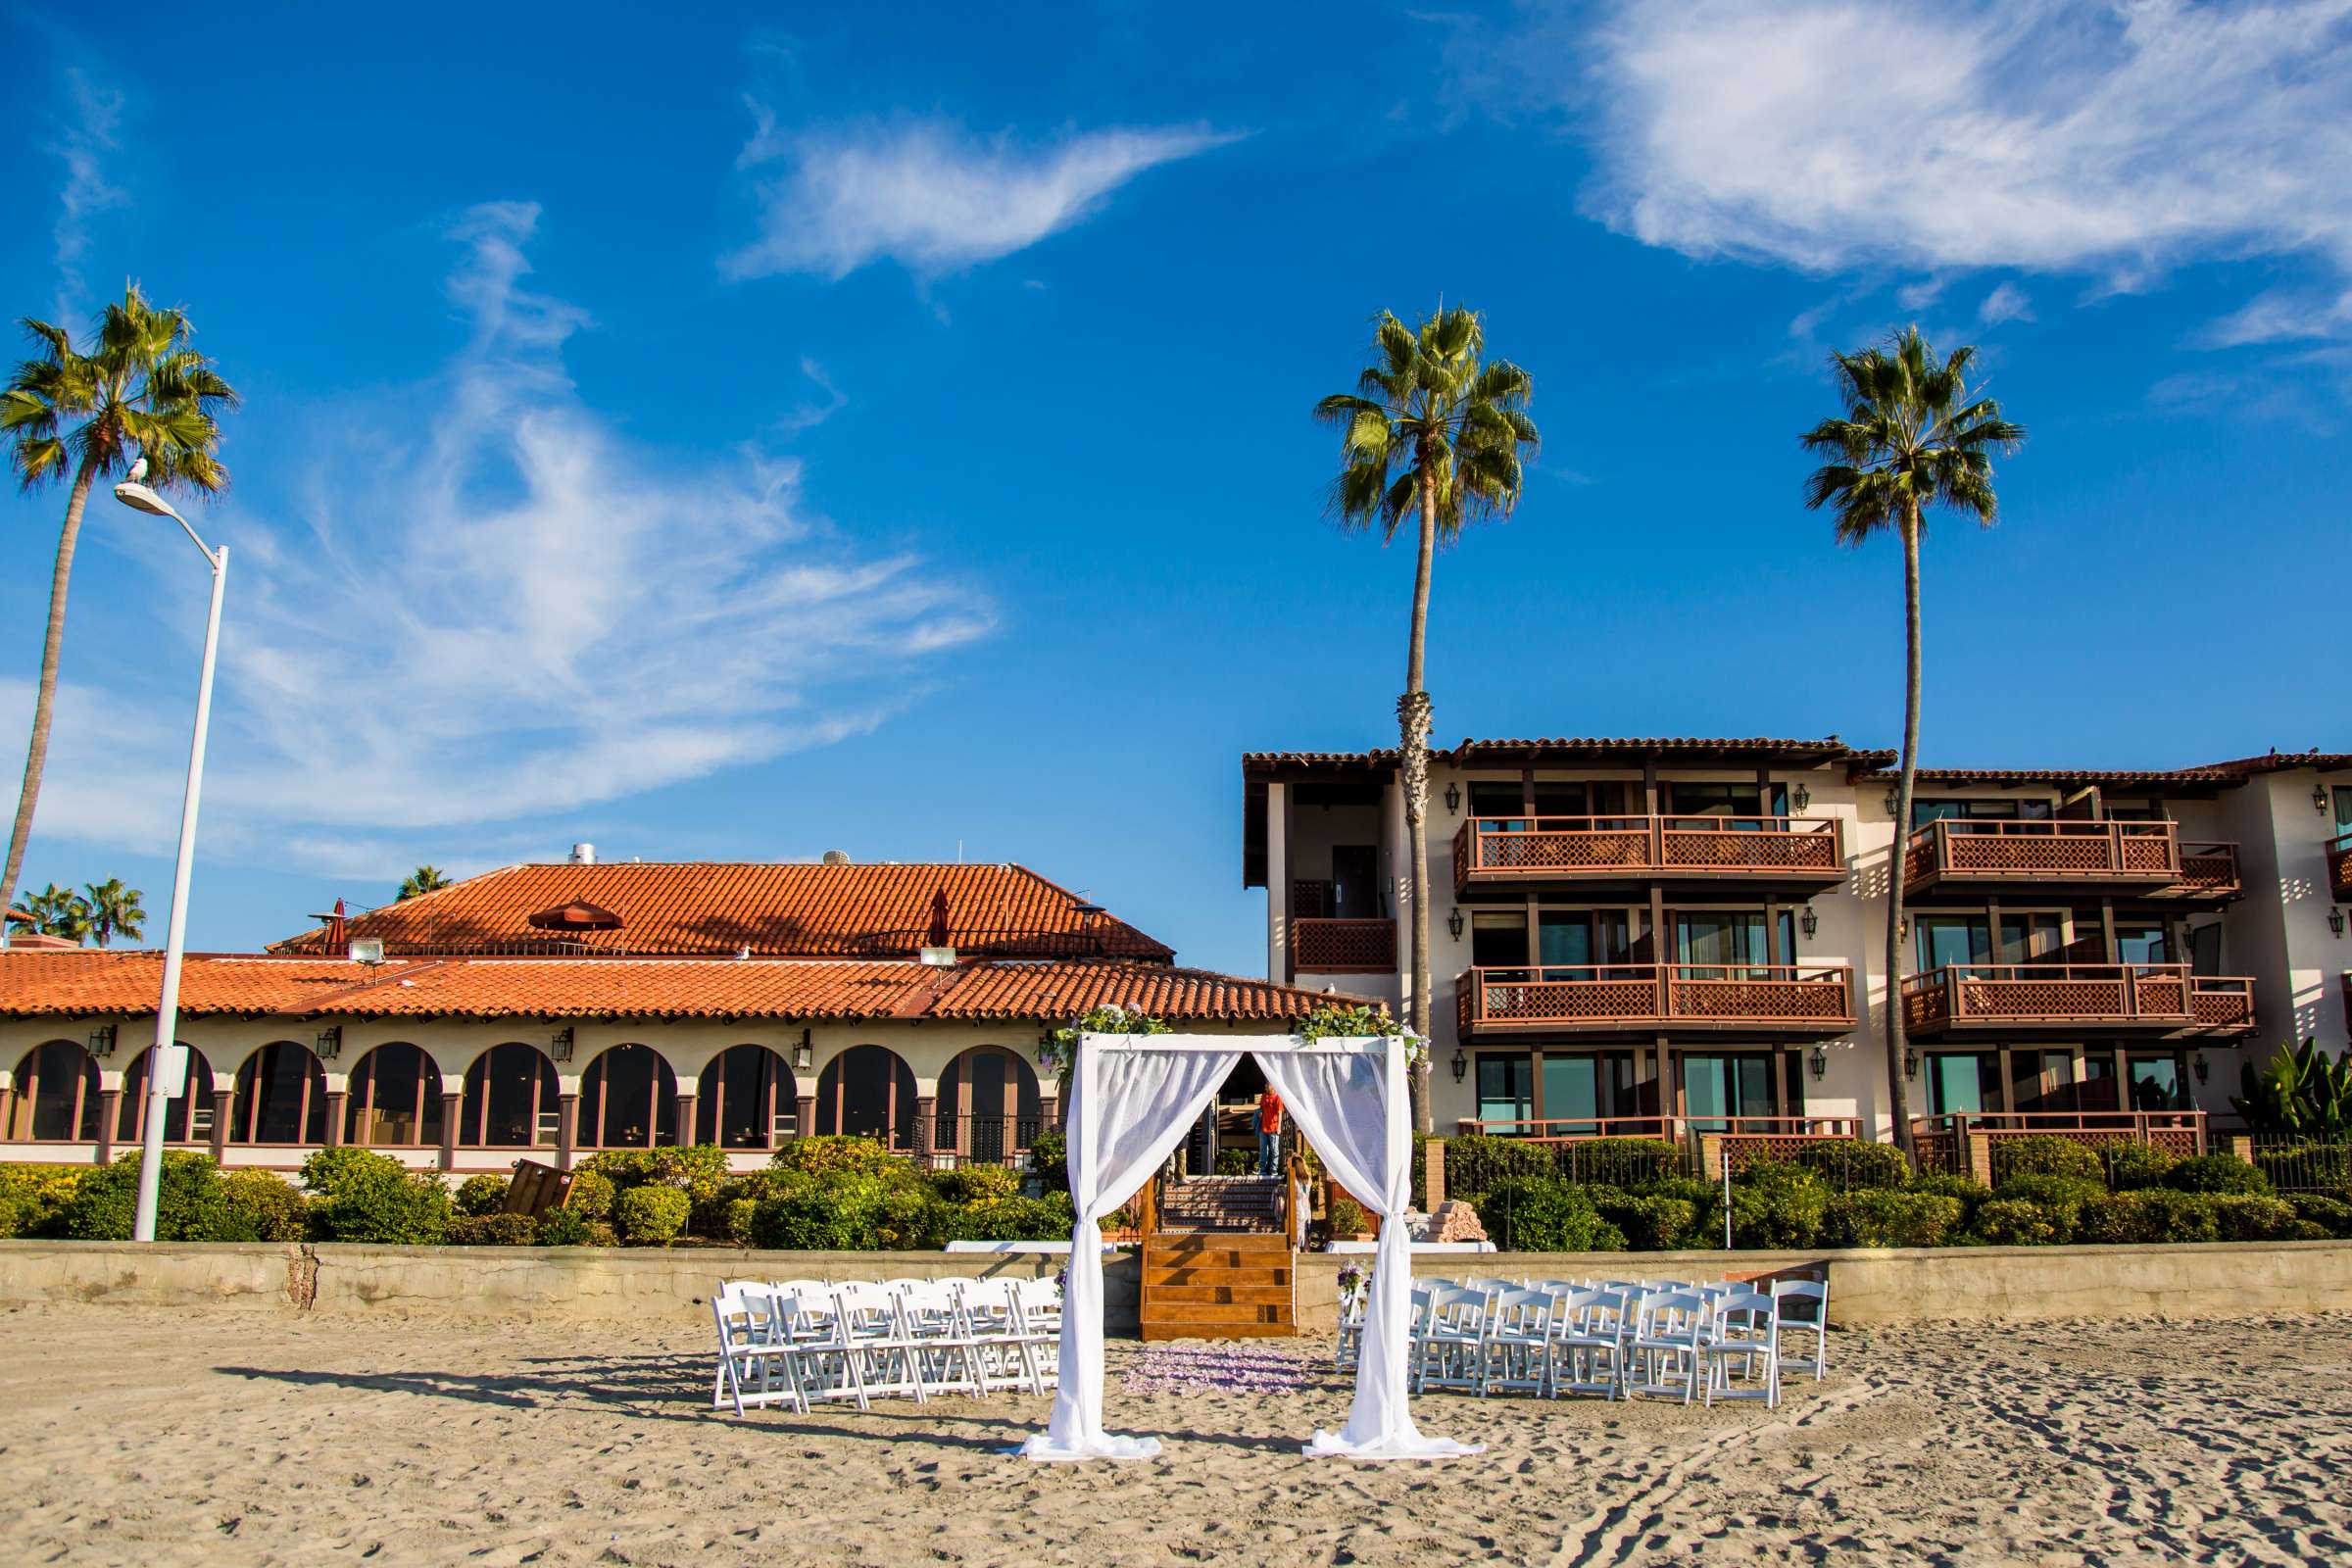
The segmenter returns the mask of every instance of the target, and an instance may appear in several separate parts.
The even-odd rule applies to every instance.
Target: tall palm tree
[[[106,306],[88,353],[77,351],[66,329],[28,318],[22,323],[36,345],[36,357],[20,364],[0,396],[0,435],[11,443],[10,459],[25,492],[70,477],[67,509],[53,569],[44,648],[24,781],[0,881],[0,908],[15,890],[35,812],[50,734],[72,565],[88,495],[95,482],[127,469],[142,454],[147,461],[146,481],[157,490],[183,487],[210,494],[224,486],[229,475],[217,457],[219,414],[237,405],[237,394],[189,344],[194,329],[181,310],[151,307],[135,285],[126,285],[122,301]]]
[[[143,923],[146,917],[141,890],[126,887],[120,879],[111,877],[104,882],[86,885],[87,905],[90,911],[90,932],[99,947],[106,948],[117,935],[135,942],[143,936]]]
[[[1904,851],[1912,809],[1922,694],[1920,547],[1928,508],[1939,507],[1976,517],[1983,526],[1991,527],[1997,513],[1991,454],[2013,452],[2027,437],[2024,427],[2003,418],[1997,403],[1966,383],[1975,349],[1964,345],[1940,362],[1914,326],[1878,348],[1831,357],[1843,414],[1823,420],[1800,438],[1805,449],[1830,458],[1806,481],[1807,509],[1835,508],[1837,541],[1854,547],[1885,531],[1894,530],[1902,546],[1906,641],[1905,703],[1887,906],[1887,1069],[1897,1144],[1908,1153],[1913,1146],[1904,1074],[1905,1032],[1900,994]]]
[[[1525,410],[1532,397],[1532,377],[1509,361],[1484,362],[1484,325],[1478,314],[1459,306],[1440,309],[1413,329],[1386,311],[1375,320],[1374,362],[1360,372],[1356,393],[1328,395],[1315,405],[1315,417],[1343,429],[1341,469],[1331,488],[1330,509],[1345,530],[1379,531],[1386,546],[1408,516],[1418,519],[1418,539],[1404,691],[1398,702],[1400,763],[1411,858],[1410,965],[1412,980],[1409,1027],[1425,1040],[1430,1036],[1429,876],[1426,820],[1431,705],[1422,680],[1435,547],[1455,540],[1467,522],[1510,514],[1519,500],[1523,480],[1520,448],[1538,449],[1541,435]],[[1432,1127],[1426,1053],[1414,1086],[1416,1126],[1425,1133]]]
[[[50,884],[38,893],[27,896],[22,906],[23,912],[30,917],[31,929],[37,934],[67,938],[77,943],[86,941],[92,932],[92,908],[76,891]]]
[[[403,901],[439,890],[451,885],[450,878],[438,868],[428,863],[417,866],[401,884],[396,901]]]

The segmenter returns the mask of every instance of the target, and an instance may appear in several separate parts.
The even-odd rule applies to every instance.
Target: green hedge
[[[470,1217],[487,1216],[501,1212],[511,1186],[510,1178],[489,1174],[479,1174],[466,1178],[456,1190],[454,1204],[460,1214]]]
[[[2178,1161],[2164,1176],[2164,1185],[2179,1192],[2217,1195],[2269,1195],[2270,1183],[2260,1170],[2245,1160],[2229,1153],[2208,1153]]]
[[[1556,1163],[1547,1147],[1519,1140],[1476,1134],[1457,1137],[1446,1143],[1445,1166],[1448,1196],[1475,1201],[1502,1182],[1532,1179],[1557,1179]]]
[[[615,1227],[621,1239],[632,1246],[666,1246],[684,1231],[693,1204],[688,1193],[681,1188],[651,1182],[626,1188],[616,1199],[613,1211]]]
[[[2036,1134],[1996,1139],[1993,1146],[1996,1187],[2004,1185],[2013,1177],[2036,1175],[2057,1176],[2097,1183],[2103,1188],[2106,1183],[2106,1166],[2098,1151],[2070,1139],[2054,1135]]]
[[[308,1235],[308,1201],[301,1191],[271,1171],[244,1169],[225,1173],[220,1178],[224,1209],[223,1233],[217,1239],[274,1243],[303,1241]]]
[[[2352,1200],[2317,1195],[2297,1194],[2285,1200],[2303,1222],[2314,1226],[2328,1236],[2339,1239],[2352,1239]]]
[[[302,1183],[312,1196],[309,1213],[311,1235],[317,1240],[400,1245],[436,1245],[447,1241],[452,1210],[451,1194],[435,1174],[410,1171],[395,1158],[348,1148],[322,1150],[307,1157],[302,1168]]]
[[[219,1173],[211,1158],[191,1152],[167,1151],[159,1177],[156,1239],[169,1242],[220,1240],[231,1223]],[[64,1211],[64,1233],[72,1239],[128,1241],[133,1235],[141,1155],[133,1152],[105,1166],[95,1167],[82,1176]]]
[[[1892,1146],[1852,1140],[1823,1140],[1802,1145],[1794,1161],[1817,1174],[1834,1190],[1876,1189],[1894,1190],[1904,1188],[1912,1172],[1901,1151]]]
[[[1867,1248],[1929,1248],[1949,1245],[1961,1233],[1964,1205],[1958,1198],[1930,1193],[1893,1191],[1881,1188],[1863,1188],[1834,1196],[1827,1201],[1821,1239],[1829,1246]]]
[[[462,1215],[452,1220],[449,1233],[450,1244],[463,1246],[524,1246],[537,1244],[539,1240],[539,1225],[531,1216],[515,1213],[499,1212],[479,1215]]]
[[[2155,1146],[2126,1141],[2104,1145],[2101,1150],[2108,1184],[2116,1191],[2134,1191],[2163,1185],[2178,1162],[2173,1155]]]
[[[1566,1252],[1618,1251],[1627,1250],[1625,1234],[1602,1218],[1584,1189],[1547,1176],[1516,1178],[1501,1182],[1472,1200],[1484,1227],[1498,1248],[1507,1251]]]

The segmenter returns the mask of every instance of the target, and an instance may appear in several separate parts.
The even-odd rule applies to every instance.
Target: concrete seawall
[[[356,1245],[124,1244],[0,1241],[0,1304],[66,1303],[249,1306],[257,1310],[631,1320],[702,1317],[713,1283],[729,1278],[860,1280],[906,1277],[1049,1277],[1062,1266],[1059,1257],[935,1253],[766,1252],[728,1249],[398,1248]],[[2186,1317],[2352,1310],[2352,1242],[1780,1252],[1426,1255],[1415,1259],[1416,1275],[1561,1278],[1732,1277],[1782,1272],[1827,1272],[1834,1323],[1850,1326],[1945,1319],[2007,1320],[2157,1315]],[[1303,1254],[1297,1270],[1298,1320],[1310,1331],[1334,1326],[1341,1256]],[[1139,1262],[1128,1250],[1106,1260],[1106,1327],[1114,1334],[1136,1331]]]

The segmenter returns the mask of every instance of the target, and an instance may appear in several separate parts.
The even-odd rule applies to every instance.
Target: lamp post
[[[177,521],[208,562],[212,574],[212,589],[177,849],[154,1048],[151,1054],[133,1238],[144,1243],[155,1240],[166,1115],[170,1101],[185,1089],[186,1054],[176,1043],[176,1017],[192,862],[228,552],[226,545],[212,550],[163,497],[139,481],[146,467],[143,460],[133,466],[130,479],[114,487],[115,498],[129,508]]]

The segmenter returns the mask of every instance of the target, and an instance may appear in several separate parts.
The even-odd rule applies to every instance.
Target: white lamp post
[[[146,466],[143,459],[133,465],[130,479],[114,487],[115,497],[128,507],[177,521],[207,560],[212,571],[212,591],[179,835],[154,1047],[150,1056],[141,1161],[133,1238],[144,1243],[155,1241],[166,1116],[170,1101],[184,1092],[188,1053],[176,1044],[176,1017],[194,843],[228,552],[227,547],[208,548],[192,527],[158,493],[141,483]]]

